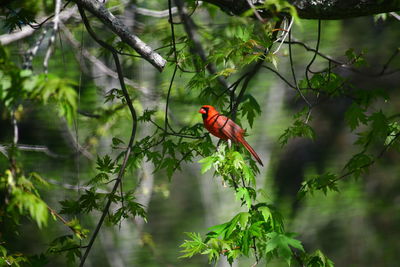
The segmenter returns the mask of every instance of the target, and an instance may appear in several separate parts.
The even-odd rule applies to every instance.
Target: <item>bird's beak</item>
[[[205,109],[201,108],[198,112],[204,114],[206,114],[207,113]]]

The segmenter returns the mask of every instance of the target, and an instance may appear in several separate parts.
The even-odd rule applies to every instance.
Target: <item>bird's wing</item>
[[[216,119],[216,124],[220,132],[228,138],[237,143],[239,139],[243,136],[244,130],[238,125],[233,121],[227,117],[222,115],[221,115]]]

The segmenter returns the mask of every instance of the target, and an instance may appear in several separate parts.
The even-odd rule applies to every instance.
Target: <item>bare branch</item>
[[[152,10],[144,8],[137,7],[134,9],[135,13],[145,16],[160,18],[168,17],[169,15],[169,11],[168,9],[160,11]],[[171,13],[173,14],[177,13],[177,9],[176,7],[172,7],[171,9]]]
[[[252,0],[246,0],[251,9],[252,9],[253,13],[258,20],[262,23],[265,23],[266,21],[266,19],[262,18],[262,17],[252,2]]]
[[[35,29],[30,26],[25,26],[19,31],[17,31],[9,34],[5,34],[0,36],[0,44],[3,45],[7,45],[11,43],[25,38],[30,36],[34,33],[36,29]],[[60,13],[59,19],[62,23],[66,21],[70,18],[76,13],[77,9],[76,7],[72,7]],[[44,19],[39,19],[42,20]]]
[[[399,15],[395,12],[390,12],[389,14],[395,18],[400,21],[400,15]]]
[[[72,0],[76,3],[83,8],[87,10],[102,21],[108,28],[121,38],[121,40],[129,45],[145,59],[155,67],[161,72],[166,64],[166,60],[149,46],[140,39],[135,35],[130,32],[128,28],[124,25],[122,21],[115,17],[103,4],[98,1],[94,0]]]
[[[76,191],[83,190],[89,190],[93,189],[93,187],[87,186],[74,185],[65,183],[52,179],[46,179],[47,182],[51,184],[60,186],[66,189],[73,190],[78,190]],[[96,193],[103,194],[108,194],[109,192],[105,190],[97,188],[95,191]]]
[[[63,127],[65,131],[63,132],[65,135],[71,146],[72,147],[77,149],[79,153],[80,153],[88,159],[90,160],[94,160],[94,158],[92,154],[84,147],[80,144],[68,126],[68,125],[65,119],[62,119],[61,122],[61,126]]]
[[[285,41],[292,27],[294,20],[293,16],[292,18],[291,16],[289,24],[287,24],[287,18],[284,19],[285,25],[287,25],[287,27],[284,27],[282,35],[275,41],[277,41],[280,43],[273,53],[274,54],[278,53],[281,47]],[[278,30],[280,29],[275,29]]]
[[[57,34],[60,20],[59,17],[59,15],[61,7],[61,0],[56,0],[55,7],[55,13],[53,21],[53,32],[49,40],[48,48],[45,56],[43,64],[45,73],[47,74],[48,72],[48,62],[52,53],[54,49],[54,44],[55,38]]]
[[[41,152],[51,157],[56,158],[61,157],[61,156],[49,150],[48,146],[34,145],[19,144],[16,146],[19,150],[23,151],[40,152]],[[3,152],[7,151],[10,147],[11,146],[5,145],[0,145],[0,151]]]
[[[99,71],[113,78],[118,79],[118,74],[109,68],[100,60],[95,56],[93,55],[87,50],[81,47],[77,40],[75,39],[69,29],[62,24],[60,25],[62,29],[66,38],[70,43],[76,50],[77,51],[82,51],[82,55],[86,58],[93,64],[96,66]],[[137,83],[125,77],[124,76],[124,80],[126,84],[131,86],[138,90],[143,91],[143,88]]]
[[[34,29],[29,26],[25,26],[19,31],[18,31],[8,34],[4,34],[0,36],[0,44],[3,45],[7,45],[11,43],[27,37],[31,35],[35,32],[35,29]]]
[[[297,80],[294,68],[294,64],[293,59],[291,45],[291,36],[292,32],[290,29],[289,36],[289,57],[291,69],[293,79],[295,87],[295,88],[299,94],[308,106],[309,107],[309,111],[306,120],[307,123],[309,118],[312,108],[312,106],[305,96],[303,94],[299,87],[298,88]]]
[[[42,33],[39,37],[34,46],[27,50],[27,51],[24,56],[24,60],[23,67],[25,69],[32,69],[32,62],[34,57],[37,53],[41,44],[43,41],[47,33],[47,29],[45,28],[43,28]]]

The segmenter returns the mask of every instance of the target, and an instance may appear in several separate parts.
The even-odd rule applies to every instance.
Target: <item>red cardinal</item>
[[[202,113],[203,122],[205,127],[210,133],[219,138],[225,140],[230,140],[236,143],[240,143],[252,154],[259,164],[263,166],[263,164],[260,158],[254,150],[246,141],[243,135],[245,131],[238,125],[233,121],[224,115],[220,115],[218,111],[212,106],[208,105],[203,105],[199,111],[199,113]]]

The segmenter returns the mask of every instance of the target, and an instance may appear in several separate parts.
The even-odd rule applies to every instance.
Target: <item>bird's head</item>
[[[208,105],[204,105],[200,108],[199,113],[203,114],[202,115],[203,119],[206,119],[210,113],[211,114],[217,113],[217,112],[213,106]]]

